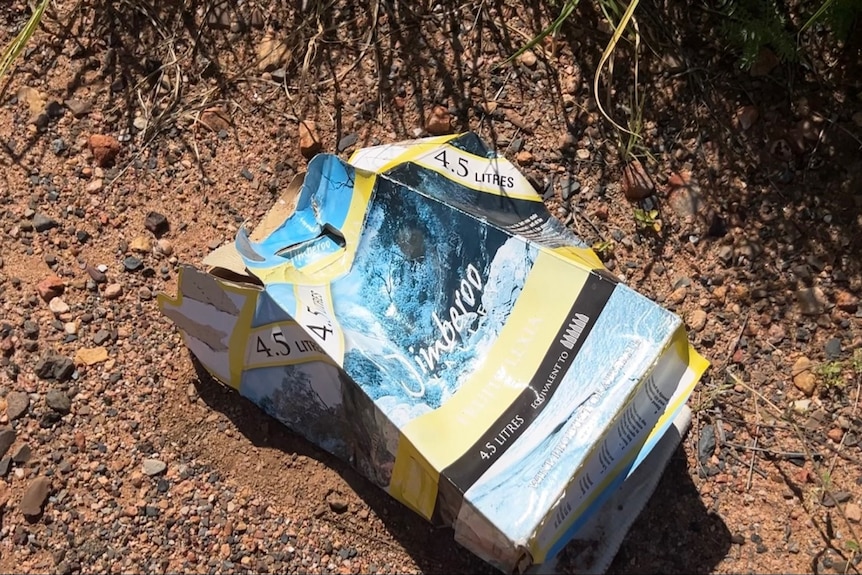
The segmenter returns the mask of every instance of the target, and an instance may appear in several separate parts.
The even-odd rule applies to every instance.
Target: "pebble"
[[[109,331],[104,329],[100,329],[94,334],[93,338],[93,342],[98,346],[100,346],[106,342],[111,339],[111,335]]]
[[[56,220],[44,214],[38,212],[33,215],[31,223],[34,230],[39,233],[47,231],[58,226],[60,224]]]
[[[224,132],[224,138],[227,138],[227,131],[231,125],[231,117],[227,111],[220,107],[215,106],[205,109],[200,116],[200,124],[214,132],[220,133]]]
[[[23,443],[12,453],[11,458],[12,461],[18,464],[22,464],[27,463],[30,459],[32,455],[32,450],[28,443]]]
[[[292,57],[292,51],[289,44],[283,39],[277,38],[271,34],[267,34],[256,47],[257,63],[257,67],[260,72],[270,72],[279,68],[285,67]]]
[[[86,271],[93,281],[97,283],[105,283],[107,280],[106,274],[94,267],[87,265],[86,267]]]
[[[633,202],[642,200],[652,195],[655,190],[655,186],[651,178],[639,160],[635,159],[626,164],[623,170],[621,185],[624,195],[626,199]],[[581,152],[582,149],[577,151]]]
[[[719,248],[717,256],[725,265],[729,265],[732,262],[734,253],[733,247],[729,245],[724,245]]]
[[[300,152],[306,159],[310,159],[322,150],[322,143],[317,131],[316,122],[309,120],[304,120],[299,123],[299,144]]]
[[[537,62],[537,58],[535,54],[532,50],[526,50],[518,57],[518,61],[522,64],[530,68],[534,67]]]
[[[17,437],[17,433],[13,429],[9,428],[4,429],[0,430],[0,458],[5,456],[9,449],[15,441]]]
[[[100,134],[92,134],[89,138],[88,143],[94,158],[98,166],[105,167],[112,165],[120,150],[120,144],[118,140],[112,136]]]
[[[92,108],[92,104],[90,101],[77,99],[69,99],[64,102],[65,106],[75,118],[81,118],[89,114]]]
[[[451,133],[452,129],[451,123],[452,119],[451,115],[446,107],[441,105],[436,105],[426,114],[425,125],[425,130],[430,134],[435,136],[439,135],[443,135]]]
[[[71,359],[67,357],[55,354],[48,354],[38,360],[34,368],[34,372],[39,378],[47,380],[55,380],[61,382],[68,381],[74,372],[74,365]]]
[[[828,301],[823,291],[819,286],[797,290],[795,294],[801,313],[805,315],[819,315],[825,312]]]
[[[156,242],[156,246],[157,252],[163,255],[168,257],[173,254],[173,245],[168,239],[162,238]]]
[[[118,283],[110,284],[105,288],[103,294],[104,298],[108,300],[115,300],[122,296],[124,290],[122,285]]]
[[[145,458],[142,463],[142,470],[145,475],[149,476],[153,476],[158,475],[164,472],[167,468],[167,464],[159,459]]]
[[[6,411],[9,421],[13,421],[19,418],[25,414],[29,408],[30,400],[29,396],[27,393],[19,391],[13,391],[6,395]]]
[[[142,267],[143,263],[141,259],[137,257],[133,256],[127,256],[123,261],[123,266],[125,271],[129,272],[133,272],[138,270]]]
[[[812,371],[812,362],[807,357],[803,356],[796,360],[792,368],[792,375],[794,386],[808,396],[812,396],[816,385],[816,377]]]
[[[51,312],[56,316],[57,316],[70,312],[70,306],[64,301],[60,297],[56,297],[51,299],[48,305]]]
[[[144,227],[157,237],[167,232],[170,226],[166,216],[158,212],[152,211],[146,215],[144,222]]]
[[[108,360],[108,352],[106,348],[101,346],[93,348],[81,348],[76,351],[75,358],[75,363],[89,366],[97,364]]]
[[[245,167],[241,169],[240,174],[242,177],[248,181],[253,181],[254,177],[254,175]]]
[[[40,515],[44,505],[51,491],[51,480],[47,477],[38,477],[30,483],[21,500],[19,508],[23,515],[30,517],[34,517]]]
[[[5,477],[8,473],[11,467],[11,457],[2,457],[0,460],[0,478]]]
[[[832,359],[836,359],[840,357],[842,353],[841,338],[833,337],[828,340],[825,346],[825,351],[827,358]]]
[[[340,139],[338,143],[336,148],[339,153],[343,152],[353,146],[358,140],[359,135],[355,133],[351,133],[346,135]]]
[[[85,187],[85,191],[91,194],[95,194],[102,190],[104,183],[101,178],[97,178],[87,183]]]
[[[715,431],[713,425],[709,424],[702,429],[698,442],[698,455],[702,464],[705,464],[715,451],[716,443]]]
[[[50,389],[45,396],[47,406],[58,413],[64,415],[70,413],[71,409],[71,400],[67,394],[61,390],[55,389]]]
[[[707,313],[701,309],[697,309],[692,311],[689,317],[689,326],[692,331],[697,332],[701,331],[705,327],[707,320]]]
[[[38,293],[44,301],[49,302],[54,298],[59,297],[65,291],[65,284],[62,279],[55,275],[50,275],[38,283],[36,287]]]
[[[850,313],[854,313],[857,311],[859,304],[859,298],[848,291],[844,290],[839,290],[836,294],[836,307],[843,311]]]
[[[149,237],[143,236],[135,236],[129,244],[129,249],[134,252],[144,254],[149,254],[152,250],[152,242]]]

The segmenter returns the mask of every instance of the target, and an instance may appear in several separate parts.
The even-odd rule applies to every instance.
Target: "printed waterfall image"
[[[351,272],[332,285],[333,301],[346,341],[344,368],[398,428],[417,416],[440,407],[458,388],[460,382],[473,371],[499,333],[536,258],[536,248],[434,200],[407,191],[388,180],[378,180],[378,189],[368,208],[363,236]]]

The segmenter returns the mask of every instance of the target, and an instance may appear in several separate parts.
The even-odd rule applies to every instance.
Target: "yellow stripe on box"
[[[425,517],[430,518],[436,501],[439,472],[467,452],[523,391],[531,381],[553,339],[585,284],[590,272],[570,265],[561,259],[545,252],[539,252],[536,261],[514,306],[497,340],[482,363],[454,395],[440,407],[411,421],[403,428],[389,490],[391,494]],[[551,286],[567,286],[565,293],[551,293]]]

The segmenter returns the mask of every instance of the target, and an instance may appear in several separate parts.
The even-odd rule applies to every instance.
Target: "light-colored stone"
[[[707,319],[707,314],[704,310],[700,309],[696,309],[690,314],[689,319],[689,325],[690,329],[694,332],[699,332],[705,327]]]
[[[317,131],[316,122],[309,120],[299,122],[299,145],[301,154],[307,159],[310,159],[322,150],[322,146],[320,138]]]
[[[74,358],[76,364],[83,364],[89,366],[106,361],[108,358],[108,352],[106,348],[102,346],[92,348],[82,348],[77,350]]]
[[[64,301],[60,297],[56,297],[51,299],[48,305],[52,313],[56,316],[61,315],[70,311],[70,306]]]
[[[39,516],[51,490],[51,480],[47,477],[38,477],[30,483],[21,500],[19,508],[23,515],[30,517]]]
[[[816,377],[811,370],[812,366],[812,362],[806,357],[802,355],[794,364],[792,368],[792,374],[794,386],[808,396],[812,396],[816,387]]]
[[[526,50],[518,57],[518,61],[524,65],[531,68],[535,66],[537,62],[537,58],[535,54],[532,50]]]
[[[150,458],[145,458],[142,463],[142,469],[143,473],[149,476],[157,475],[162,473],[167,469],[167,464],[161,460]]]
[[[262,72],[270,72],[279,68],[283,68],[289,63],[292,53],[290,47],[286,41],[267,34],[258,45],[256,51],[258,62],[258,69]]]
[[[152,243],[151,239],[145,236],[136,236],[129,244],[129,249],[134,252],[145,254],[152,252]]]
[[[804,288],[796,291],[796,297],[801,313],[805,315],[819,315],[825,312],[828,302],[822,288],[816,287]]]
[[[165,256],[171,256],[173,252],[173,245],[168,239],[162,238],[157,241],[156,246],[158,252]]]
[[[123,292],[123,286],[117,283],[113,283],[106,286],[103,295],[107,300],[115,300],[122,296]]]
[[[426,116],[425,125],[425,130],[432,135],[444,135],[452,132],[452,128],[451,124],[452,120],[451,115],[446,107],[441,105],[436,105],[430,110]]]

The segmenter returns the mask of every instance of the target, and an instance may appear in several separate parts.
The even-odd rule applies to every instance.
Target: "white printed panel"
[[[251,369],[317,361],[329,361],[325,352],[316,341],[305,332],[302,327],[295,322],[291,321],[273,324],[252,330],[247,341],[244,369]]]
[[[416,162],[443,174],[469,188],[538,201],[539,197],[533,188],[517,168],[504,158],[488,159],[473,155],[451,146],[443,146],[419,158]]]
[[[674,377],[673,373],[678,373],[684,360],[671,348],[661,359],[646,381],[640,388],[621,416],[611,428],[598,448],[586,462],[556,507],[555,515],[546,519],[537,536],[534,544],[542,556],[552,547],[584,509],[584,505],[592,498],[597,488],[619,471],[619,467],[651,431],[679,388],[686,386],[695,374],[690,368],[683,370],[683,375]]]
[[[296,320],[314,340],[339,366],[343,366],[344,352],[344,337],[343,332],[335,317],[329,286],[295,286],[295,292],[297,304]]]

